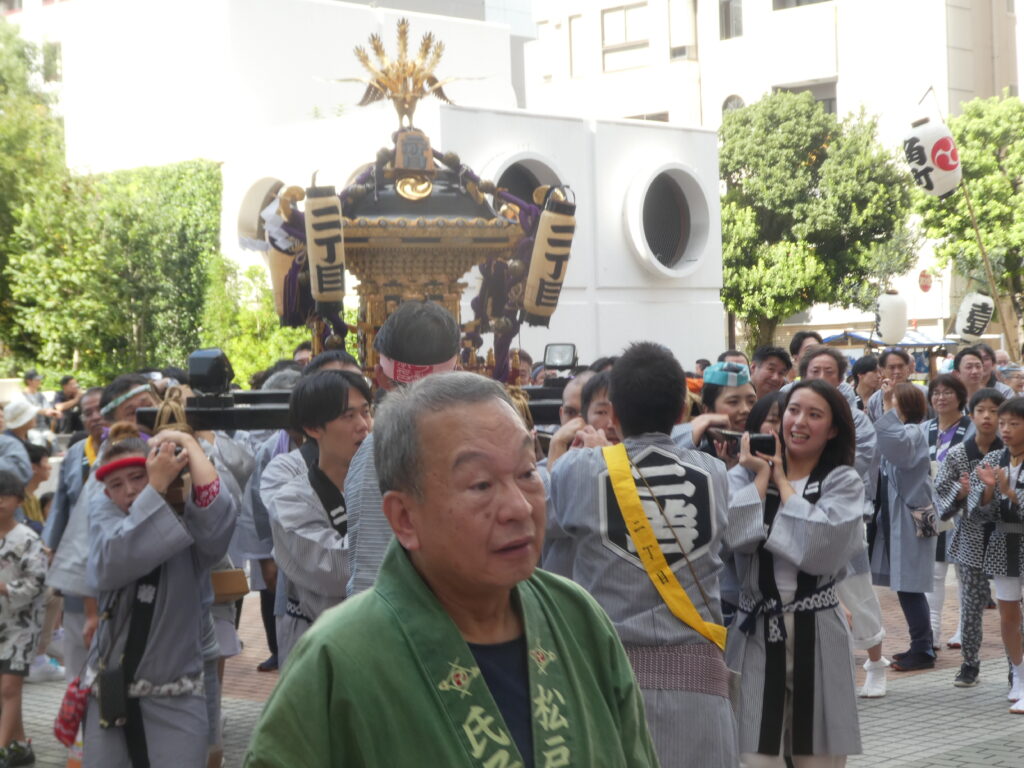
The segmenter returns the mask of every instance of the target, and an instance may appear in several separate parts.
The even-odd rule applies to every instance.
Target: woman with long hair
[[[800,381],[787,393],[774,453],[751,453],[749,432],[740,442],[739,465],[730,471],[730,517],[725,540],[735,556],[741,586],[739,631],[730,631],[727,648],[728,666],[741,671],[741,699],[737,715],[743,766],[747,768],[781,768],[788,754],[797,768],[837,767],[845,765],[846,756],[861,752],[850,633],[836,594],[836,583],[862,544],[863,483],[853,466],[856,438],[847,398],[823,380]]]
[[[924,594],[932,590],[936,543],[936,535],[918,535],[919,524],[915,519],[934,515],[934,498],[927,434],[922,424],[927,414],[927,404],[924,393],[914,384],[903,382],[893,385],[887,380],[881,385],[883,414],[874,424],[881,457],[881,490],[877,499],[875,520],[868,527],[869,550],[874,583],[895,590],[907,623],[911,641],[909,651],[893,655],[892,671],[910,671],[934,667],[935,657],[928,603]]]

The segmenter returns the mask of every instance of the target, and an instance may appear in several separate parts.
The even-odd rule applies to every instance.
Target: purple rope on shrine
[[[509,351],[512,340],[518,333],[521,325],[517,308],[509,305],[509,292],[515,281],[509,279],[507,267],[503,262],[492,259],[479,266],[483,278],[479,294],[470,303],[478,324],[488,317],[488,303],[494,311],[494,320],[503,317],[511,323],[510,329],[502,333],[495,332],[494,346],[495,364],[492,376],[495,380],[504,381],[509,375]],[[522,261],[528,272],[541,211],[539,207],[505,190],[496,190],[492,196],[519,208],[519,224],[525,236],[516,246],[514,257]],[[461,164],[457,171],[460,177],[479,185],[482,179],[467,166]],[[443,161],[444,153],[434,149],[434,159],[449,167]],[[483,344],[479,333],[466,334],[465,338],[473,340],[475,347],[477,338]],[[464,350],[464,357],[468,359],[468,352]]]
[[[283,223],[282,228],[289,236],[302,242],[306,242],[305,217],[302,211],[292,210],[287,221]]]
[[[299,275],[306,262],[305,258],[295,258],[285,278],[284,285],[284,313],[281,319],[282,325],[289,327],[300,327],[306,324],[306,319],[314,309],[314,301],[308,284],[304,291],[299,282]]]

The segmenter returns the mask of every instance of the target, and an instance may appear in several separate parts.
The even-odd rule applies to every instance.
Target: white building
[[[61,106],[66,121],[68,164],[78,171],[104,171],[204,157],[223,163],[224,192],[222,243],[224,252],[242,261],[259,258],[237,247],[238,209],[252,182],[268,176],[306,187],[315,171],[319,183],[343,187],[353,170],[372,160],[398,125],[390,102],[355,108],[365,86],[331,80],[364,75],[351,50],[376,32],[393,52],[395,21],[408,15],[414,42],[428,29],[447,46],[438,75],[467,78],[444,86],[457,108],[431,100],[420,105],[414,117],[437,149],[458,152],[464,162],[499,185],[531,191],[538,183],[570,183],[578,199],[577,230],[562,298],[549,330],[524,328],[518,344],[537,355],[548,342],[576,341],[581,361],[619,352],[628,341],[644,338],[666,343],[685,362],[717,353],[722,335],[720,222],[717,188],[717,142],[713,131],[648,123],[549,116],[517,110],[513,79],[512,34],[509,24],[413,13],[325,0],[69,0],[64,4],[27,7],[17,20],[35,40],[60,40],[63,51]],[[463,320],[472,319],[464,303]]]
[[[1014,0],[690,0],[549,0],[535,5],[539,39],[527,46],[527,105],[532,109],[594,115],[604,118],[639,117],[718,129],[724,110],[748,104],[775,90],[811,91],[827,110],[843,115],[862,109],[879,117],[880,141],[896,150],[911,121],[925,115],[958,114],[962,101],[1018,90],[1020,66],[1016,52],[1017,27]],[[948,269],[939,273],[930,293],[916,287],[920,270],[934,267],[931,251],[925,251],[914,270],[895,284],[908,298],[911,318],[927,333],[940,336],[963,291],[962,281],[952,280]],[[826,330],[870,326],[871,315],[818,306],[794,319],[804,327]],[[783,327],[778,334],[781,341],[799,327]]]

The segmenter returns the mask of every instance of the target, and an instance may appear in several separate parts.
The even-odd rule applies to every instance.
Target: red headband
[[[112,472],[126,467],[137,466],[145,467],[147,459],[143,456],[127,456],[119,459],[116,459],[101,466],[96,472],[96,478],[101,481]]]
[[[389,378],[398,383],[410,383],[433,373],[442,373],[454,370],[458,359],[457,354],[448,360],[437,364],[417,365],[394,360],[380,353],[379,362],[383,373]]]

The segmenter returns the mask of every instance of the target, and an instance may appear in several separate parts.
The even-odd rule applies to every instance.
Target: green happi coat
[[[254,733],[245,764],[248,768],[419,766],[510,768],[524,764],[466,642],[399,545],[392,541],[374,588],[325,613],[298,643]],[[627,658],[609,619],[593,599],[574,583],[539,569],[513,590],[524,619],[528,652],[529,688],[532,704],[534,765],[540,768],[563,766],[658,766],[645,721],[644,707]]]

